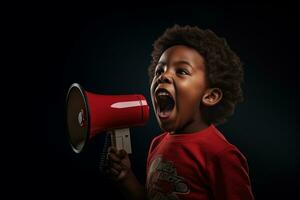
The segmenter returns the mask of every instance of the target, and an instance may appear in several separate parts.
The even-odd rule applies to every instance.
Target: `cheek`
[[[151,96],[155,88],[155,79],[153,79],[150,86],[150,90]]]
[[[192,80],[194,81],[189,81],[183,82],[178,87],[178,91],[180,91],[180,93],[178,99],[182,100],[182,106],[183,106],[188,108],[193,107],[194,110],[194,107],[200,104],[201,100],[205,90],[205,85],[202,81],[198,80]]]
[[[154,97],[153,92],[154,94],[154,89],[155,85],[154,87],[154,82],[153,80],[150,87],[150,91],[151,99],[154,107]]]

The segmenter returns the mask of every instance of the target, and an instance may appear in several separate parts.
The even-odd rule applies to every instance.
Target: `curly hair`
[[[225,122],[229,116],[233,114],[237,103],[243,101],[243,93],[241,85],[243,83],[244,79],[243,65],[238,56],[231,49],[224,38],[220,38],[212,30],[203,30],[198,27],[184,26],[174,25],[173,27],[169,28],[154,42],[151,63],[148,69],[150,82],[151,83],[154,77],[154,71],[162,53],[167,49],[175,45],[184,45],[194,49],[204,58],[206,70],[206,77],[209,87],[213,88],[214,87],[222,89],[223,96],[220,102],[214,106],[204,107],[202,115],[206,123],[211,124],[220,124]]]

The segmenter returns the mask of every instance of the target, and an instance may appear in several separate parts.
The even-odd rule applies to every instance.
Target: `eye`
[[[158,67],[155,72],[155,76],[158,76],[164,72],[164,71],[163,67]]]
[[[180,68],[176,70],[176,73],[182,75],[189,75],[189,73],[186,69],[182,68]]]

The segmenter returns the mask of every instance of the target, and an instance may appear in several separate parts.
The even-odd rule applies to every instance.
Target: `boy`
[[[154,44],[154,49],[152,53],[152,60],[149,70],[151,85],[151,97],[158,123],[164,132],[152,140],[147,159],[147,181],[145,190],[131,171],[129,158],[125,151],[118,151],[114,148],[110,149],[108,154],[109,166],[107,172],[115,181],[125,196],[129,199],[202,199],[228,199],[232,200],[239,199],[247,200],[254,199],[251,189],[247,162],[244,156],[234,145],[230,144],[214,125],[224,122],[234,111],[235,105],[243,99],[241,84],[243,80],[243,70],[239,57],[230,49],[225,40],[218,37],[211,31],[188,26],[182,27],[177,25],[168,29]]]

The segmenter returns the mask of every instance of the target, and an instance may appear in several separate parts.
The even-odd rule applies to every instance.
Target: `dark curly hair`
[[[243,100],[243,92],[241,86],[244,80],[243,75],[244,77],[243,66],[239,57],[231,49],[224,38],[218,37],[215,33],[210,30],[203,30],[197,27],[175,25],[174,27],[169,28],[155,41],[153,50],[151,63],[148,69],[150,81],[150,84],[153,79],[156,66],[163,52],[170,47],[176,45],[184,45],[193,48],[203,56],[205,62],[206,72],[206,78],[210,87],[216,87],[221,89],[223,93],[223,97],[221,101],[214,106],[204,108],[202,113],[206,123],[211,124],[217,124],[224,123],[228,117],[234,113],[235,105]]]

